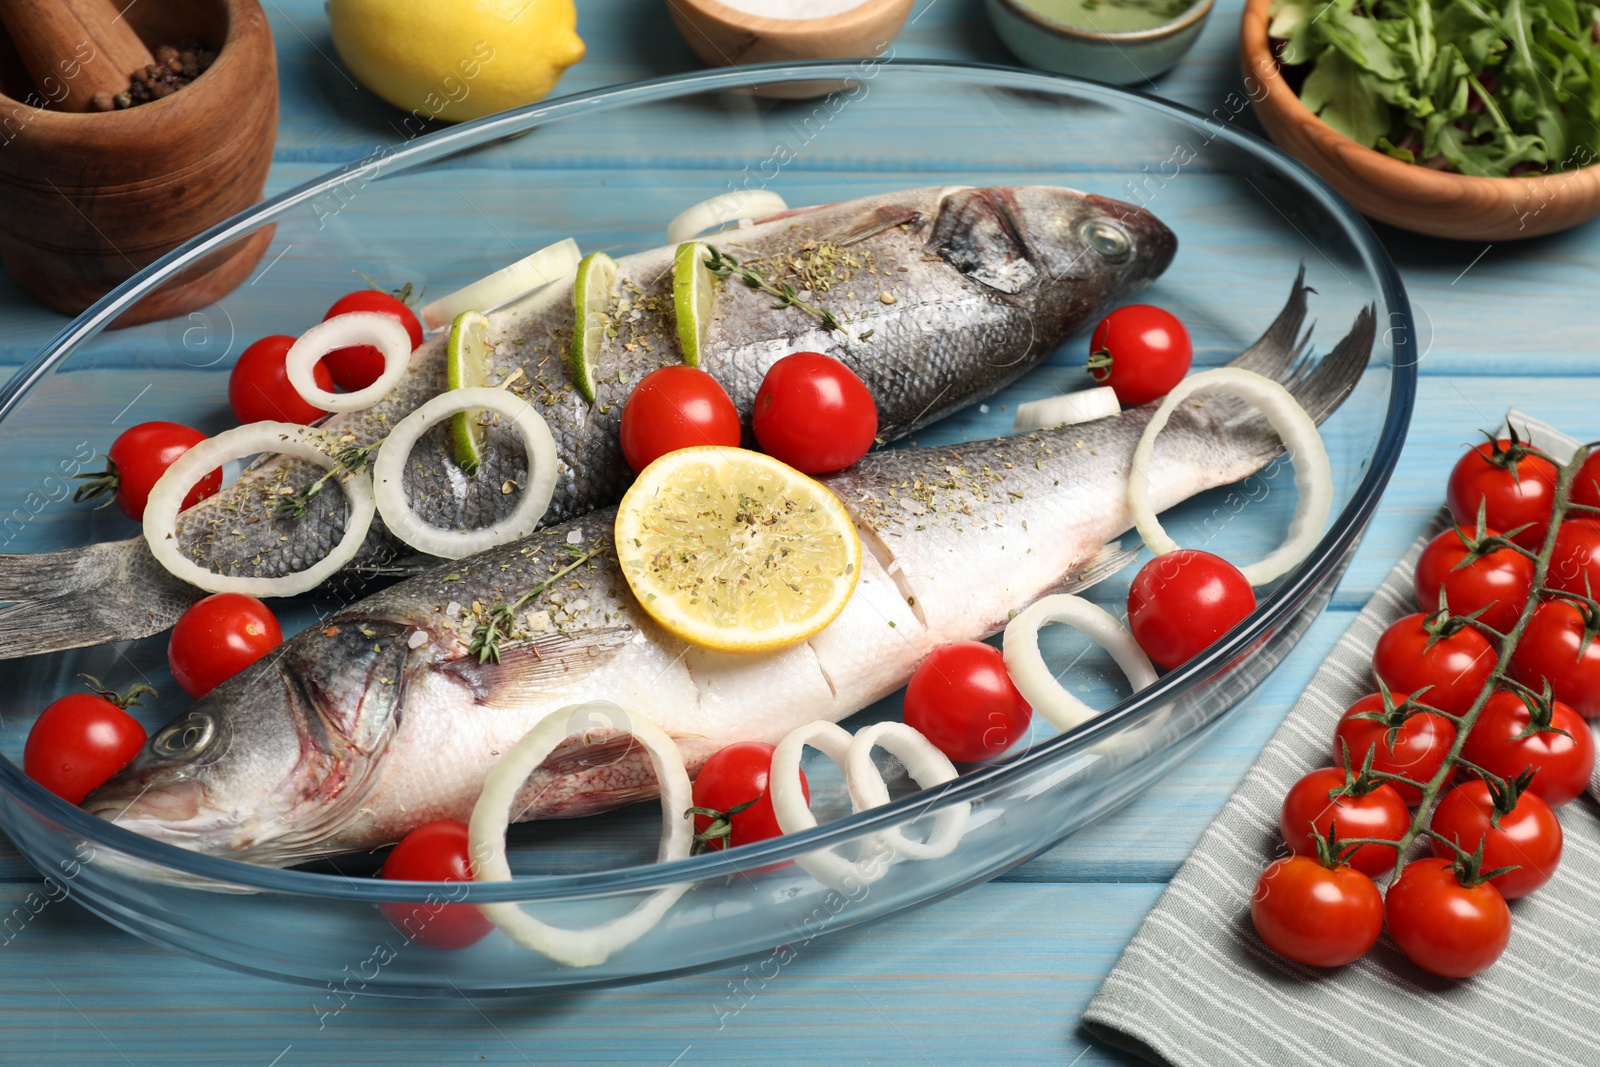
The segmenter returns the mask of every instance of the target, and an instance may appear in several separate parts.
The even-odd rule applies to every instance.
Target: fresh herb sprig
[[[288,518],[300,518],[306,514],[312,501],[319,495],[331,479],[360,470],[381,441],[365,446],[354,446],[343,449],[335,455],[336,464],[322,475],[299,490],[280,499],[273,511],[277,516]]]
[[[550,585],[600,554],[600,548],[586,552],[569,544],[566,548],[572,559],[567,565],[532,587],[510,604],[495,605],[485,612],[482,620],[474,628],[467,653],[478,658],[479,663],[500,662],[502,641],[514,635],[516,627],[516,615],[530,600],[543,594]]]
[[[1282,46],[1278,61],[1292,73],[1305,73],[1299,92],[1302,103],[1340,134],[1406,162],[1473,175],[1496,177],[1572,169],[1600,159],[1600,44],[1595,40],[1598,6],[1591,0],[1274,0],[1268,35]]]
[[[800,299],[798,291],[792,284],[785,282],[773,284],[758,269],[741,264],[739,259],[708,244],[705,265],[712,274],[720,278],[736,277],[749,287],[775,296],[779,301],[779,306],[795,306],[817,317],[825,329],[832,331],[842,331],[841,323],[831,311]]]

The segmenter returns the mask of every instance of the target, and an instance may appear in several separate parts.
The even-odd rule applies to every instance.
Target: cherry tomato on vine
[[[636,474],[662,455],[684,448],[703,445],[739,446],[742,435],[738,412],[725,390],[708,372],[686,366],[676,365],[659,368],[642,378],[627,399],[621,416],[620,441],[625,461]]]
[[[1098,385],[1111,387],[1124,407],[1138,406],[1163,397],[1185,377],[1192,363],[1192,345],[1187,330],[1179,319],[1166,310],[1152,305],[1134,304],[1117,309],[1103,319],[1091,337],[1088,368]]]
[[[391,294],[374,289],[353,291],[340,298],[328,309],[323,321],[350,312],[374,312],[389,315],[407,328],[413,350],[422,344],[424,333],[420,320],[408,305]],[[355,345],[331,351],[322,362],[327,366],[334,381],[343,390],[353,392],[363,389],[377,381],[384,369],[383,355],[376,347],[369,345]]]
[[[389,880],[436,882],[471,882],[472,878],[467,825],[451,820],[441,820],[420,826],[408,833],[392,850],[381,868],[380,877]],[[388,902],[379,904],[379,910],[392,925],[403,934],[432,948],[443,950],[458,950],[474,944],[490,932],[492,924],[476,906],[436,900],[410,903]]]
[[[1384,903],[1371,878],[1346,864],[1330,869],[1310,856],[1297,855],[1275,861],[1263,870],[1251,899],[1251,919],[1264,944],[1283,957],[1311,966],[1335,967],[1350,963],[1370,950],[1382,932]]]
[[[1509,531],[1528,526],[1513,537],[1516,543],[1535,550],[1539,549],[1552,512],[1558,471],[1548,459],[1526,453],[1523,445],[1507,438],[1493,442],[1486,441],[1464,455],[1453,468],[1447,483],[1447,503],[1457,523],[1465,527],[1477,524],[1480,504],[1485,508],[1485,525],[1497,530]]]
[[[1600,450],[1595,450],[1585,459],[1573,481],[1569,493],[1571,502],[1582,505],[1600,508]]]
[[[1374,649],[1373,670],[1381,685],[1392,691],[1415,694],[1417,700],[1445,712],[1461,716],[1467,712],[1490,677],[1498,658],[1488,639],[1472,627],[1452,621],[1446,629],[1459,625],[1455,632],[1437,636],[1429,631],[1429,617],[1419,613],[1406,616],[1393,623],[1380,637]]]
[[[172,630],[168,650],[169,667],[182,688],[191,696],[200,698],[283,643],[281,628],[273,613],[258,599],[241,593],[219,593],[204,598],[185,611]]]
[[[1582,596],[1593,594],[1600,595],[1600,520],[1568,517],[1559,526],[1544,583],[1552,589],[1567,591]]]
[[[1399,775],[1424,783],[1430,781],[1443,765],[1457,735],[1455,724],[1443,716],[1407,707],[1407,694],[1393,693],[1387,705],[1382,694],[1370,694],[1359,699],[1345,711],[1335,731],[1332,749],[1335,762],[1343,766],[1347,747],[1351,769],[1361,768],[1369,750],[1373,753],[1372,770]],[[1422,791],[1406,783],[1392,782],[1388,785],[1409,805],[1421,803]],[[1380,715],[1382,719],[1365,718],[1370,715]]]
[[[1583,718],[1557,699],[1546,710],[1537,699],[1502,690],[1491,695],[1469,733],[1460,754],[1466,760],[1504,778],[1515,778],[1529,768],[1535,772],[1529,791],[1556,808],[1569,802],[1585,791],[1595,764],[1595,742]]]
[[[848,366],[836,359],[817,352],[798,352],[780,359],[769,368],[755,397],[752,416],[752,431],[763,452],[807,474],[831,473],[853,465],[868,452],[877,434],[878,418],[875,402],[864,383]]]
[[[1565,600],[1553,599],[1537,607],[1512,654],[1510,669],[1513,678],[1539,692],[1548,680],[1555,697],[1586,718],[1600,718],[1600,641],[1588,640],[1586,634],[1586,609]]]
[[[748,844],[780,836],[782,832],[773,809],[769,782],[774,745],[757,742],[743,742],[725,747],[711,756],[702,767],[693,783],[693,805],[699,809],[705,809],[717,815],[695,814],[695,828],[700,849],[714,850]],[[802,770],[800,777],[803,795],[809,800],[809,786]]]
[[[1426,615],[1437,611],[1441,605],[1441,588],[1451,613],[1458,615],[1467,615],[1486,608],[1477,618],[1500,633],[1508,633],[1515,625],[1532,592],[1535,562],[1510,547],[1499,548],[1458,569],[1458,565],[1469,555],[1469,546],[1461,537],[1462,530],[1473,540],[1501,536],[1493,528],[1480,532],[1471,527],[1443,531],[1426,546],[1418,562],[1413,583],[1419,609]]]
[[[955,763],[976,762],[1000,755],[1026,734],[1033,712],[1009,677],[1000,650],[976,640],[945,645],[934,650],[919,666],[905,689],[903,721],[922,733]]]
[[[1361,796],[1344,795],[1332,800],[1330,794],[1346,785],[1345,771],[1329,767],[1311,771],[1293,785],[1284,799],[1278,826],[1286,844],[1296,855],[1315,856],[1317,852],[1312,829],[1326,839],[1332,828],[1340,839],[1363,838],[1399,839],[1410,826],[1410,814],[1399,794],[1389,784],[1382,784]],[[1371,876],[1383,874],[1396,866],[1396,852],[1393,846],[1364,844],[1342,858],[1360,873]]]
[[[1562,855],[1563,837],[1561,826],[1548,804],[1533,792],[1521,792],[1510,811],[1498,812],[1492,790],[1482,779],[1465,783],[1445,794],[1431,815],[1430,828],[1470,853],[1483,843],[1482,868],[1488,872],[1507,865],[1516,868],[1489,881],[1507,900],[1522,897],[1541,887],[1554,875]],[[1432,846],[1435,856],[1452,859],[1456,854],[1446,845],[1434,839]]]
[[[328,413],[304,401],[289,382],[286,373],[286,354],[297,338],[286,335],[272,335],[257,341],[243,350],[230,375],[228,393],[230,407],[237,421],[243,424],[259,421],[276,421],[310,424]],[[335,383],[325,360],[314,365],[313,377],[319,387],[330,393]]]
[[[1390,936],[1409,959],[1427,972],[1450,978],[1465,978],[1482,971],[1499,959],[1510,939],[1511,917],[1502,895],[1488,882],[1471,887],[1462,884],[1448,859],[1426,858],[1408,862],[1397,881],[1387,891],[1385,908]]]
[[[118,436],[108,450],[108,466],[105,472],[77,476],[86,480],[73,496],[76,501],[90,500],[112,492],[117,506],[131,519],[141,522],[151,489],[171,465],[193,446],[207,438],[197,430],[172,422],[154,421],[135,425]],[[185,497],[181,507],[186,509],[217,492],[221,486],[222,471],[218,469],[198,481]]]
[[[145,729],[124,709],[149,687],[137,686],[124,697],[100,688],[94,679],[89,679],[94,692],[69,694],[52,702],[34,723],[25,742],[23,763],[26,774],[45,788],[75,805],[123,769],[138,753],[147,739]]]
[[[1129,627],[1139,645],[1156,665],[1170,671],[1192,658],[1248,616],[1256,607],[1255,595],[1246,577],[1228,561],[1204,551],[1179,549],[1154,558],[1141,569],[1132,582],[1127,596]]]

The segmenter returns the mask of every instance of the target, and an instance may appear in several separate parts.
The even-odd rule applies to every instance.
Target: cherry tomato
[[[1537,607],[1512,654],[1510,670],[1515,679],[1541,692],[1547,680],[1556,698],[1589,719],[1600,717],[1600,641],[1586,640],[1584,609],[1568,601],[1553,599]]]
[[[310,424],[328,413],[307,403],[289,383],[286,372],[286,354],[297,338],[286,335],[272,335],[257,341],[243,350],[230,375],[228,393],[230,406],[236,420],[242,424],[259,421],[277,421]],[[313,367],[313,376],[317,385],[326,391],[333,391],[334,382],[325,360]]]
[[[1441,532],[1426,546],[1419,560],[1415,574],[1414,589],[1419,609],[1429,615],[1441,607],[1441,589],[1450,611],[1457,615],[1467,615],[1485,608],[1479,619],[1501,633],[1508,633],[1515,625],[1532,592],[1535,562],[1511,548],[1500,548],[1456,570],[1469,553],[1469,547],[1456,529]],[[1484,538],[1500,535],[1492,529],[1479,533],[1472,527],[1463,527],[1470,535]]]
[[[693,806],[718,813],[717,817],[699,813],[695,815],[696,835],[727,827],[727,834],[715,832],[700,839],[702,849],[714,850],[752,843],[780,836],[782,832],[773,809],[769,781],[774,745],[757,742],[742,742],[721,749],[706,761],[693,783]],[[803,770],[800,775],[803,796],[810,800],[809,788]],[[751,805],[730,815],[725,814],[745,804]]]
[[[194,429],[175,423],[156,421],[135,425],[118,436],[109,449],[107,470],[90,478],[74,495],[75,500],[81,501],[94,499],[108,492],[113,493],[116,504],[131,519],[141,522],[151,489],[171,465],[194,445],[206,439],[205,435]],[[219,469],[199,480],[190,490],[181,506],[186,509],[220,490],[222,473]]]
[[[146,730],[128,713],[115,695],[98,691],[94,693],[74,693],[58,699],[50,704],[32,726],[24,746],[24,771],[30,778],[73,805],[80,804],[88,794],[116,775],[136,756],[146,741]]]
[[[1256,608],[1256,600],[1249,582],[1236,567],[1217,556],[1196,550],[1181,549],[1161,555],[1147,563],[1133,580],[1128,595],[1129,628],[1138,643],[1155,664],[1170,671],[1195,656],[1244,619]]]
[[[449,819],[424,824],[410,832],[392,850],[381,868],[380,877],[390,880],[434,882],[472,882],[467,825]],[[379,911],[403,935],[439,950],[458,950],[476,943],[489,933],[493,924],[474,905],[446,903],[455,895],[455,890],[436,894],[441,899],[412,903],[389,902],[379,904]]]
[[[273,613],[258,599],[241,593],[219,593],[202,599],[185,611],[172,630],[168,650],[169,667],[182,688],[191,696],[200,698],[283,643],[281,628]]]
[[[1370,749],[1373,753],[1372,770],[1400,775],[1426,784],[1440,770],[1458,734],[1455,725],[1445,717],[1429,712],[1412,711],[1403,717],[1387,712],[1382,694],[1370,694],[1359,699],[1344,712],[1334,734],[1333,755],[1336,764],[1343,766],[1347,747],[1350,768],[1359,770]],[[1421,790],[1405,783],[1391,782],[1391,786],[1409,806],[1418,804],[1422,797]],[[1403,711],[1407,696],[1401,693],[1391,694],[1391,711]],[[1387,716],[1384,720],[1365,718],[1368,714]]]
[[[1486,872],[1506,865],[1519,868],[1498,876],[1489,882],[1508,900],[1522,897],[1541,887],[1553,876],[1559,864],[1563,846],[1562,828],[1548,804],[1533,792],[1520,793],[1511,811],[1497,814],[1495,800],[1487,783],[1477,780],[1460,785],[1443,796],[1431,817],[1430,828],[1471,853],[1483,844],[1482,867]],[[1431,843],[1436,856],[1453,859],[1455,854],[1446,844],[1436,840]]]
[[[1297,855],[1316,856],[1316,848],[1312,828],[1326,839],[1332,827],[1340,838],[1378,838],[1398,840],[1409,827],[1410,817],[1406,804],[1390,785],[1384,784],[1361,796],[1344,795],[1332,800],[1329,794],[1346,786],[1343,769],[1328,767],[1311,771],[1292,786],[1285,798],[1280,815],[1279,826],[1286,845]],[[1343,857],[1344,862],[1370,877],[1382,874],[1396,866],[1396,852],[1393,846],[1365,844]]]
[[[1512,537],[1517,543],[1534,550],[1539,548],[1552,512],[1558,472],[1554,465],[1540,456],[1526,455],[1508,439],[1493,443],[1486,441],[1464,455],[1453,468],[1447,483],[1447,503],[1458,524],[1467,527],[1477,524],[1480,502],[1485,506],[1485,525],[1496,530],[1509,531],[1532,524]]]
[[[1584,596],[1594,593],[1600,596],[1600,521],[1578,518],[1569,518],[1562,522],[1556,533],[1555,543],[1546,574],[1545,583],[1548,587]]]
[[[1266,867],[1257,882],[1251,901],[1251,917],[1256,931],[1269,948],[1284,957],[1309,966],[1338,967],[1360,958],[1375,944],[1383,929],[1383,900],[1371,878],[1344,864],[1330,870],[1310,856],[1297,855],[1278,860]]]
[[[384,369],[383,355],[376,347],[368,345],[357,345],[335,350],[328,354],[323,361],[331,373],[332,378],[342,390],[353,392],[363,389],[377,381]],[[375,312],[389,315],[401,323],[408,330],[413,350],[422,344],[424,333],[421,323],[408,305],[390,294],[374,289],[353,291],[340,298],[328,310],[323,321],[349,312]]]
[[[1373,668],[1380,685],[1394,692],[1411,693],[1417,701],[1451,714],[1461,715],[1467,712],[1487,682],[1497,662],[1497,655],[1487,638],[1469,626],[1464,626],[1452,634],[1435,640],[1425,627],[1428,615],[1412,614],[1397,620],[1380,637],[1374,649]]]
[[[626,402],[621,416],[620,441],[625,461],[636,474],[664,454],[684,448],[703,445],[739,446],[742,435],[737,409],[722,386],[706,371],[674,364],[649,373],[637,384]]]
[[[1465,978],[1483,971],[1500,957],[1509,941],[1512,921],[1504,899],[1493,885],[1486,883],[1470,888],[1462,885],[1447,859],[1426,858],[1408,862],[1398,879],[1387,891],[1385,908],[1390,936],[1409,959],[1427,972],[1450,978]]]
[[[1582,505],[1600,508],[1600,449],[1596,449],[1586,458],[1574,479],[1569,492],[1571,502]]]
[[[1134,304],[1117,309],[1100,322],[1091,337],[1089,369],[1097,384],[1113,388],[1122,406],[1138,406],[1165,396],[1187,373],[1192,363],[1192,345],[1187,331],[1179,319],[1164,309],[1152,305]]]
[[[955,763],[975,762],[998,756],[1026,734],[1033,713],[1008,676],[1001,651],[983,642],[965,641],[938,647],[921,663],[905,689],[903,717],[906,724],[920,731]]]
[[[1569,802],[1586,790],[1595,762],[1594,740],[1583,718],[1558,699],[1550,704],[1548,727],[1523,737],[1519,736],[1535,724],[1529,699],[1504,689],[1491,695],[1462,747],[1461,757],[1503,778],[1514,778],[1531,767],[1536,773],[1528,790],[1556,808]]]
[[[817,352],[799,352],[780,359],[769,368],[755,396],[751,430],[763,452],[807,474],[821,474],[840,470],[857,462],[869,450],[877,433],[878,419],[875,402],[861,379],[843,362]]]

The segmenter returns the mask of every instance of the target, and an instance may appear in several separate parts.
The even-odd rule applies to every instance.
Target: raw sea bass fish
[[[747,424],[756,389],[772,362],[796,350],[826,351],[852,366],[877,399],[882,439],[896,438],[1003,388],[1048,355],[1061,341],[1164,272],[1177,248],[1173,234],[1154,217],[1134,206],[1061,188],[926,188],[785,213],[711,240],[774,283],[787,282],[841,320],[842,330],[824,330],[818,318],[728,278],[720,287],[701,362],[727,389]],[[555,284],[490,318],[494,357],[489,384],[504,382],[534,405],[552,429],[562,463],[546,523],[556,523],[617,502],[630,477],[617,445],[620,411],[634,384],[655,368],[680,362],[671,291],[672,247],[619,258],[604,347],[593,366],[598,400],[592,407],[573,389],[568,355],[574,317],[572,281]],[[201,594],[157,565],[141,538],[46,554],[0,557],[0,636],[0,659],[149,635],[167,629]],[[185,551],[201,565],[225,574],[274,577],[303,569],[327,555],[343,533],[344,503],[339,492],[320,493],[300,519],[275,515],[281,497],[323,473],[300,461],[277,458],[255,465],[238,483],[182,514],[178,535]],[[421,517],[451,530],[484,526],[507,514],[521,495],[501,491],[507,482],[526,485],[526,460],[513,430],[491,427],[480,472],[469,478],[452,462],[448,424],[419,440],[407,470],[407,494]],[[383,403],[323,422],[345,446],[364,446],[381,438],[396,421],[446,388],[443,342],[437,338],[413,353],[408,375]],[[379,521],[351,568],[358,575],[415,573],[431,562],[389,537]]]
[[[990,441],[872,453],[850,470],[824,479],[848,508],[866,546],[860,583],[840,617],[812,639],[777,652],[734,656],[691,647],[663,631],[639,608],[620,571],[611,540],[614,511],[608,508],[393,585],[291,639],[283,650],[221,686],[154,736],[130,767],[84,802],[88,810],[149,836],[195,850],[276,866],[389,842],[433,818],[466,819],[495,760],[547,713],[586,699],[607,699],[654,721],[677,740],[692,774],[716,749],[741,740],[777,741],[797,725],[822,717],[838,720],[899,688],[933,647],[997,632],[1013,612],[1054,589],[1132,524],[1123,497],[1130,459],[1152,405],[1092,423]],[[1161,508],[1254,473],[1281,451],[1266,420],[1226,397],[1180,407],[1157,444],[1151,475],[1153,503]],[[652,765],[627,737],[571,739],[536,772],[513,808],[526,819],[585,815],[654,795]],[[1289,306],[1262,339],[1234,363],[1281,379],[1319,422],[1335,409],[1360,377],[1373,347],[1373,315],[1364,310],[1350,334],[1314,368],[1299,358],[1305,291],[1297,282]],[[468,648],[485,611],[539,588],[497,662],[480,663]]]

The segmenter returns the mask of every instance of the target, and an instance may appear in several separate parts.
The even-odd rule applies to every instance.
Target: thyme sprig
[[[778,298],[780,307],[795,306],[817,317],[825,329],[832,331],[842,331],[842,325],[831,311],[800,299],[798,291],[792,284],[785,282],[775,284],[767,279],[758,269],[742,264],[736,257],[707,244],[706,268],[714,275],[720,278],[736,277],[750,288],[765,292]]]
[[[274,512],[277,516],[288,518],[300,518],[306,514],[312,501],[319,495],[331,479],[360,470],[381,442],[375,442],[369,445],[348,447],[335,454],[336,465],[319,477],[299,490],[278,500]]]
[[[544,593],[550,585],[600,554],[603,549],[597,548],[586,552],[570,544],[566,548],[572,558],[571,562],[542,581],[536,584],[510,604],[496,604],[485,612],[482,620],[474,627],[468,648],[468,654],[477,657],[480,664],[492,662],[499,663],[501,658],[501,643],[514,635],[516,628],[516,615],[528,602]]]

